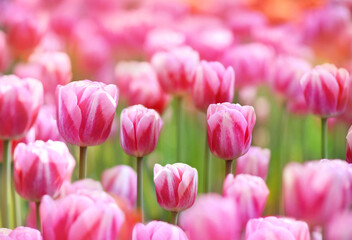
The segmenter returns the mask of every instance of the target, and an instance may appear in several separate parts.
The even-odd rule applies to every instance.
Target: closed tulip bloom
[[[269,149],[265,148],[256,147],[252,146],[253,147],[250,147],[248,152],[241,157],[238,158],[236,162],[236,174],[241,174],[243,173],[252,175],[260,177],[265,180],[267,176],[269,165],[271,153]]]
[[[133,229],[132,240],[188,240],[188,238],[182,229],[177,226],[164,222],[160,221],[152,221],[145,225],[144,225],[140,223],[137,223]]]
[[[210,104],[226,102],[232,102],[234,96],[235,74],[231,66],[225,69],[221,63],[217,62],[211,62],[201,61],[197,68],[193,78],[192,97],[196,107],[205,112]]]
[[[305,99],[308,106],[313,113],[320,116],[324,117],[328,117],[337,115],[344,112],[345,110],[348,98],[350,82],[350,78],[349,74],[346,70],[342,68],[338,68],[331,64],[323,64],[316,67],[302,76],[301,83]]]
[[[0,107],[1,105],[0,114],[0,139],[17,139],[23,137],[33,125],[37,117],[38,113],[43,101],[43,86],[39,81],[31,78],[20,79],[14,75],[7,75],[0,77]]]
[[[3,240],[41,240],[43,239],[40,232],[36,229],[25,227],[20,226],[12,230],[8,229],[0,229],[0,239]]]
[[[38,116],[34,125],[32,129],[33,129],[36,141],[37,140],[47,141],[49,140],[58,141],[62,141],[62,138],[59,133],[57,125],[56,116],[56,109],[54,105],[44,105],[40,110]]]
[[[268,195],[269,195],[269,190],[263,179],[259,177],[245,174],[240,174],[235,177],[231,174],[228,174],[224,181],[223,190],[223,195],[233,200],[237,207],[242,225],[243,229],[245,227],[248,220],[252,218],[260,217],[264,209]]]
[[[283,173],[283,195],[285,211],[287,215],[295,218],[305,220],[310,226],[323,225],[329,220],[333,214],[348,208],[352,202],[352,181],[351,168],[346,161],[338,160],[328,160],[324,159],[319,161],[311,161],[303,164],[291,163],[286,166]]]
[[[41,197],[45,195],[56,196],[65,180],[71,177],[75,161],[73,157],[70,153],[66,145],[62,142],[56,142],[49,140],[48,142],[38,141],[28,144],[28,145],[21,143],[16,147],[14,154],[14,181],[16,190],[20,196],[29,201],[40,201]]]
[[[265,240],[269,239],[274,240],[310,240],[310,234],[309,229],[307,223],[287,218],[281,218],[270,216],[269,217],[263,218],[252,219],[248,221],[246,228],[246,240]]]
[[[208,195],[203,195],[197,198],[194,205],[189,209],[181,213],[179,221],[179,225],[186,233],[190,240],[212,240],[216,239],[221,240],[240,240],[241,228],[237,212],[237,208],[232,200],[216,194],[206,194]]]
[[[111,84],[107,85],[100,82],[94,82],[87,80],[83,80],[70,83],[64,86],[58,86],[57,91],[57,121],[59,132],[65,141],[71,144],[81,146],[89,146],[98,145],[104,142],[110,134],[111,126],[114,118],[118,100],[118,90],[116,86]]]
[[[171,165],[168,164],[164,167],[158,164],[155,164],[154,169],[154,180],[156,193],[158,202],[161,207],[169,211],[181,211],[191,207],[193,205],[197,195],[198,185],[198,173],[196,169],[191,167],[186,164],[180,163],[175,164]]]
[[[86,192],[78,194],[76,193],[70,194],[65,197],[55,200],[48,196],[43,197],[40,207],[40,214],[42,222],[43,236],[45,240],[69,240],[73,239],[78,240],[95,239],[116,240],[118,236],[120,228],[124,220],[124,216],[122,212],[115,202],[113,198],[101,191]]]
[[[152,109],[148,109],[141,105],[134,105],[123,110],[120,117],[120,140],[122,149],[129,155],[137,157],[142,157],[154,151],[157,144],[160,132],[163,125],[163,122],[159,115],[156,111]]]
[[[352,163],[352,127],[350,127],[347,134],[346,139],[347,139],[346,150],[346,161],[350,163]]]
[[[106,191],[123,199],[132,207],[135,206],[137,194],[137,175],[135,171],[130,167],[126,165],[121,165],[105,170],[102,175],[101,180],[103,186]]]
[[[155,70],[156,70],[159,82],[164,91],[171,94],[181,95],[187,93],[191,87],[192,77],[195,70],[199,61],[199,54],[189,47],[180,47],[174,48],[164,52],[158,52],[152,56],[151,62]]]
[[[252,137],[252,133],[256,119],[254,108],[250,106],[242,106],[238,104],[224,103],[220,104],[211,104],[207,111],[207,134],[209,147],[211,151],[215,156],[225,160],[233,160],[245,154],[249,149]]]
[[[352,225],[352,212],[350,211],[345,211],[340,213],[336,213],[332,218],[330,222],[329,222],[324,230],[325,231],[324,238],[324,239],[329,240],[348,240],[352,239],[352,230],[350,226]]]

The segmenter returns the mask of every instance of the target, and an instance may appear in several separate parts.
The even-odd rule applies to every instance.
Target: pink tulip
[[[253,219],[249,220],[249,221],[246,227],[246,240],[264,240],[268,239],[275,240],[310,240],[310,234],[308,226],[305,222],[301,221],[297,221],[292,219],[286,218],[280,218],[269,216],[271,217]]]
[[[302,76],[301,83],[305,99],[307,104],[312,112],[317,115],[324,117],[327,117],[337,115],[345,111],[346,106],[349,92],[350,84],[350,78],[349,74],[346,69],[341,68],[337,68],[331,64],[323,64],[316,67]]]
[[[188,238],[182,229],[177,226],[172,225],[168,223],[160,221],[152,221],[145,225],[144,225],[140,223],[136,224],[133,230],[132,240],[188,240]]]
[[[57,91],[57,123],[60,135],[64,138],[65,141],[73,145],[86,146],[98,145],[104,142],[110,134],[111,127],[114,117],[117,105],[118,97],[118,88],[114,85],[106,85],[100,82],[94,82],[87,80],[83,80],[70,83],[64,86],[58,86]]]
[[[0,77],[0,103],[1,107],[0,114],[0,139],[14,139],[23,137],[33,125],[37,117],[38,113],[43,101],[43,86],[39,81],[31,78],[20,79],[14,75],[7,75]]]
[[[350,127],[347,134],[346,139],[347,139],[346,150],[346,161],[350,163],[352,163],[352,127]]]
[[[269,195],[269,190],[263,179],[259,177],[245,174],[240,174],[235,177],[231,174],[228,174],[224,181],[223,190],[223,195],[233,200],[237,207],[242,225],[243,229],[245,227],[248,220],[252,218],[260,217],[264,209],[268,195]]]
[[[62,138],[59,133],[57,125],[56,116],[56,111],[55,106],[51,105],[46,105],[41,108],[39,112],[38,116],[32,129],[33,129],[36,141],[37,140],[47,141],[49,140],[58,141],[62,141]]]
[[[345,211],[340,213],[336,213],[331,219],[331,220],[327,225],[325,229],[324,239],[329,240],[348,240],[352,239],[352,230],[350,226],[352,225],[352,212],[350,211]]]
[[[236,86],[241,87],[251,85],[255,85],[267,80],[269,76],[270,65],[273,59],[273,51],[268,47],[262,44],[258,43],[250,43],[236,46],[229,50],[225,52],[222,61],[225,66],[232,66],[236,74]]]
[[[235,74],[232,67],[224,68],[223,65],[217,62],[211,62],[201,61],[197,68],[193,78],[192,96],[196,107],[201,110],[206,111],[210,104],[226,102],[232,102],[234,96]]]
[[[108,195],[101,191],[86,191],[88,192],[77,194],[70,194],[60,199],[54,200],[48,196],[43,197],[40,207],[40,214],[42,222],[43,235],[45,240],[69,240],[73,239],[78,240],[95,239],[116,240],[119,233],[120,228],[124,220],[124,215],[113,199]]]
[[[155,164],[154,169],[154,180],[156,193],[158,202],[161,207],[169,211],[174,211],[176,212],[184,210],[191,207],[193,205],[197,195],[198,185],[198,173],[196,169],[191,167],[186,164],[180,163],[175,164],[171,165],[168,164],[164,167],[158,164]]]
[[[208,109],[207,114],[207,132],[209,148],[214,155],[225,160],[233,160],[245,154],[249,149],[251,143],[252,133],[256,119],[255,113],[253,107],[249,106],[242,106],[238,104],[223,103],[221,104],[211,104]]]
[[[221,240],[239,240],[240,238],[241,228],[237,214],[237,209],[234,203],[231,199],[221,197],[220,195],[214,194],[206,194],[208,195],[203,195],[197,198],[193,207],[181,213],[179,221],[179,225],[186,233],[191,240],[212,240],[216,239]]]
[[[60,197],[63,197],[73,193],[81,193],[95,191],[103,191],[103,187],[100,182],[96,181],[92,179],[86,178],[87,179],[78,180],[72,183],[69,181],[65,181],[62,186],[60,192]]]
[[[123,110],[120,117],[120,140],[122,149],[129,155],[137,157],[142,157],[154,151],[157,144],[160,132],[163,125],[163,122],[158,113],[154,110],[145,108],[141,105],[134,105]]]
[[[103,186],[105,190],[111,194],[115,195],[124,199],[128,203],[129,203],[131,207],[135,206],[137,195],[137,175],[135,171],[130,167],[126,165],[121,165],[105,170],[102,175],[101,180]]]
[[[188,92],[191,86],[192,76],[196,68],[199,61],[199,54],[189,47],[179,47],[163,52],[159,52],[153,55],[151,62],[157,73],[158,79],[163,90],[169,93],[178,95],[183,94]]]
[[[243,173],[252,175],[260,177],[265,180],[267,176],[271,153],[269,149],[265,148],[256,147],[252,146],[253,147],[250,147],[248,152],[241,157],[238,158],[236,162],[236,174],[241,174]]]
[[[41,240],[43,239],[40,232],[37,230],[32,228],[19,226],[13,230],[7,229],[0,229],[0,239],[3,240]]]
[[[339,160],[328,160],[324,159],[319,161],[311,161],[303,164],[291,163],[286,166],[283,173],[283,195],[285,211],[287,215],[298,219],[303,219],[312,226],[323,225],[329,220],[334,213],[348,208],[352,202],[352,181],[351,168],[347,162]]]
[[[6,36],[1,30],[0,33],[0,72],[5,72],[6,68],[7,69],[9,62],[9,55],[8,48],[6,40]]]
[[[21,143],[16,147],[14,155],[14,179],[16,191],[24,198],[29,201],[40,201],[41,197],[45,195],[56,196],[58,193],[65,179],[69,179],[71,177],[75,162],[66,145],[61,142],[56,142],[49,140],[48,142],[38,141],[26,145]]]

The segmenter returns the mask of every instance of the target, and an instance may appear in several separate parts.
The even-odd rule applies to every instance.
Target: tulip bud
[[[16,147],[14,154],[14,181],[16,190],[20,196],[29,201],[40,201],[41,197],[45,195],[56,196],[58,193],[65,179],[70,179],[75,164],[75,160],[69,152],[68,148],[64,143],[51,141],[45,142],[39,140],[33,143],[29,143],[28,145],[21,143]]]
[[[352,127],[350,127],[347,134],[346,139],[347,139],[346,150],[346,161],[350,163],[352,163]]]
[[[177,226],[172,225],[168,223],[160,221],[152,221],[145,225],[144,225],[140,223],[136,224],[133,230],[132,240],[188,240],[188,238],[182,229]]]
[[[233,200],[237,207],[242,225],[243,229],[245,227],[248,220],[252,218],[260,217],[264,209],[268,195],[269,195],[269,190],[263,179],[256,176],[249,175],[245,174],[240,174],[235,177],[231,174],[228,174],[224,181],[223,190],[223,195]]]
[[[3,240],[41,240],[43,239],[40,232],[36,229],[21,226],[14,229],[15,230],[5,229],[0,229],[0,239]]]
[[[292,219],[286,218],[280,218],[269,216],[270,217],[262,218],[252,219],[248,221],[246,228],[246,240],[264,240],[268,239],[275,240],[310,240],[310,234],[308,226],[305,222],[301,221],[297,221]]]
[[[241,156],[247,152],[250,146],[252,137],[252,132],[256,119],[255,113],[253,107],[249,106],[242,106],[238,104],[223,103],[221,104],[211,104],[207,111],[207,133],[209,148],[214,155],[225,160],[232,160]]]
[[[20,79],[14,75],[0,76],[0,107],[1,105],[0,114],[0,139],[17,139],[22,137],[27,133],[34,123],[37,117],[38,113],[43,101],[43,86],[39,81],[31,78]]]
[[[267,176],[270,159],[271,154],[269,149],[257,147],[251,146],[253,147],[250,147],[248,152],[241,157],[238,158],[236,162],[236,174],[241,174],[243,173],[261,177],[261,178],[265,180]]]
[[[211,62],[201,61],[197,68],[193,78],[193,83],[192,96],[196,107],[201,110],[206,111],[210,104],[226,102],[233,102],[235,79],[235,74],[232,67],[224,68],[223,65],[217,62]]]
[[[171,165],[168,164],[164,167],[158,164],[155,164],[154,169],[154,180],[156,193],[158,202],[161,207],[169,211],[174,211],[176,212],[184,210],[191,207],[196,199],[198,187],[198,173],[196,169],[191,167],[186,164],[180,163],[175,164]]]
[[[350,78],[349,74],[346,69],[340,68],[338,69],[335,65],[329,64],[322,64],[324,65],[317,66],[313,69],[302,76],[301,84],[306,102],[311,111],[315,114],[324,117],[328,117],[340,114],[344,112],[345,110],[348,98],[350,82]]]
[[[135,206],[137,194],[137,175],[135,171],[130,167],[126,165],[120,165],[109,169],[105,170],[102,175],[101,181],[103,186],[106,191],[119,197],[123,198],[131,207]]]
[[[329,222],[324,230],[325,231],[324,238],[324,239],[329,240],[347,240],[352,239],[352,230],[350,226],[352,225],[352,212],[350,211],[343,211],[345,212],[336,213],[332,218],[330,222]]]
[[[141,105],[134,105],[123,110],[120,117],[120,140],[122,149],[129,155],[137,157],[142,157],[152,152],[156,147],[163,122],[158,113],[154,110],[145,108]]]
[[[59,133],[57,125],[56,116],[56,111],[55,106],[51,105],[46,105],[41,108],[35,123],[32,129],[33,129],[36,141],[37,140],[47,141],[50,140],[57,141],[61,141],[63,140]]]
[[[286,215],[299,219],[305,220],[310,226],[323,225],[329,220],[333,214],[348,208],[352,202],[352,182],[351,167],[347,162],[339,160],[328,160],[324,159],[319,161],[311,161],[303,164],[291,163],[286,166],[283,173],[283,196]]]
[[[71,144],[81,146],[87,146],[98,145],[104,142],[110,134],[111,127],[115,114],[118,98],[118,90],[116,86],[111,84],[109,85],[99,82],[94,82],[87,80],[83,80],[81,81],[76,81],[63,86],[58,86],[57,91],[57,123],[60,135],[64,138],[65,141]]]

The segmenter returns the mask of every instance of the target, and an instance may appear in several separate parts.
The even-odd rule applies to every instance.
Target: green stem
[[[36,226],[39,231],[41,231],[41,226],[40,211],[40,200],[39,202],[35,202],[36,206]]]
[[[143,204],[143,157],[137,157],[137,209],[140,210],[142,219],[142,223],[144,221]]]
[[[171,219],[170,223],[176,225],[178,225],[178,212],[176,211],[172,211],[170,212],[171,214]]]
[[[80,147],[80,154],[79,159],[80,157],[79,174],[79,179],[83,179],[86,178],[87,174],[87,147]]]
[[[204,168],[203,177],[204,177],[203,181],[204,187],[203,192],[206,193],[209,191],[209,158],[209,148],[207,138],[207,133],[205,133],[205,146],[204,151],[205,149],[204,156]]]
[[[3,140],[3,157],[2,178],[2,202],[2,207],[1,211],[2,215],[2,226],[5,228],[10,228],[9,216],[9,212],[11,199],[10,193],[11,195],[11,144],[11,140]]]
[[[233,160],[225,160],[225,179],[227,175],[231,173],[232,173],[232,166]]]
[[[327,118],[322,117],[321,120],[321,157],[322,159],[326,159],[328,158],[328,154],[327,152],[328,148],[327,141]]]
[[[18,227],[22,225],[21,220],[22,220],[21,209],[21,205],[20,198],[16,191],[15,190],[14,186],[12,183],[12,197],[14,202],[14,206],[13,211],[14,209],[15,223],[14,227]],[[13,183],[13,181],[11,182]]]
[[[176,100],[176,106],[175,112],[177,116],[177,120],[176,139],[177,148],[176,149],[177,153],[176,154],[177,157],[176,162],[181,162],[182,153],[181,152],[181,146],[182,128],[182,97],[177,97]]]

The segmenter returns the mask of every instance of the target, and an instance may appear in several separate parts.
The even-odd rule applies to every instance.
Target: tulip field
[[[352,240],[352,2],[348,0],[9,0],[0,1],[0,240]]]

